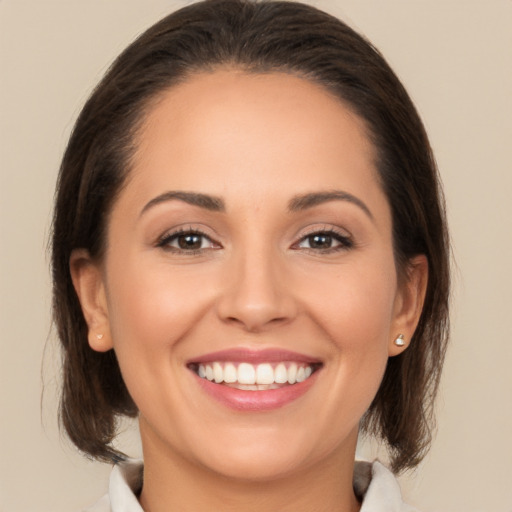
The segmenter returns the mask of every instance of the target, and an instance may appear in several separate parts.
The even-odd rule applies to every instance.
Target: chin
[[[243,482],[261,482],[277,480],[284,478],[295,473],[300,469],[304,469],[310,465],[307,458],[295,453],[276,452],[276,450],[259,446],[254,449],[240,449],[231,453],[225,453],[219,456],[214,456],[209,460],[203,462],[210,470],[226,478]]]
[[[347,433],[340,444],[339,437],[332,432],[316,432],[310,428],[304,429],[289,428],[255,429],[247,428],[222,436],[211,436],[217,440],[214,446],[205,445],[196,458],[202,466],[225,478],[249,482],[260,482],[284,479],[308,470],[321,461],[324,465],[329,459],[338,457],[340,452],[355,451],[358,429],[357,425]]]

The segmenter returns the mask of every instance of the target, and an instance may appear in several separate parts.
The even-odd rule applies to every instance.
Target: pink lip
[[[267,411],[282,407],[294,401],[304,395],[315,383],[320,372],[319,368],[307,379],[302,382],[269,390],[240,390],[199,377],[194,370],[197,365],[215,362],[247,362],[252,364],[290,362],[298,362],[321,366],[321,361],[317,358],[295,352],[282,349],[273,349],[253,350],[245,348],[236,348],[209,353],[190,360],[187,365],[191,370],[201,389],[220,403],[232,409],[243,411]]]
[[[302,382],[276,389],[255,391],[241,390],[229,387],[221,384],[217,384],[206,379],[201,378],[194,373],[194,375],[202,389],[209,395],[222,404],[232,409],[250,412],[267,411],[280,408],[294,401],[304,395],[311,387],[315,382],[320,371],[316,371],[309,378]]]
[[[203,364],[217,361],[234,362],[247,362],[253,364],[266,363],[264,362],[275,363],[288,361],[293,362],[300,362],[312,364],[317,364],[321,362],[316,358],[295,352],[282,349],[275,349],[253,350],[245,348],[238,348],[236,349],[229,349],[206,354],[190,360],[187,364]]]

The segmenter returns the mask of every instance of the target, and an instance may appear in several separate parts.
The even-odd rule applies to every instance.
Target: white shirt
[[[354,489],[356,494],[362,501],[360,512],[419,512],[403,502],[398,484],[394,476],[389,469],[377,461],[373,463],[356,460],[354,474]],[[115,466],[111,474],[108,494],[91,507],[83,512],[144,512],[136,496],[141,491],[143,467],[142,461],[129,461]]]

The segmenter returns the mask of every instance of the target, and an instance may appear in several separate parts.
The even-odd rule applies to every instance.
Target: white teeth
[[[280,363],[274,367],[269,363],[265,363],[254,365],[247,363],[239,363],[237,367],[235,363],[212,362],[208,364],[200,364],[196,367],[198,376],[219,384],[223,382],[227,384],[232,384],[241,389],[261,390],[262,389],[275,389],[286,383],[293,384],[302,382],[310,377],[313,372],[313,366],[294,363]]]
[[[216,361],[213,365],[213,371],[214,379],[216,383],[222,383],[224,379],[222,366],[217,362]]]
[[[274,384],[274,371],[270,364],[261,364],[257,366],[256,373],[256,384]]]
[[[285,365],[281,363],[276,367],[274,374],[274,379],[275,383],[277,383],[282,384],[287,382],[288,380],[288,373]]]
[[[233,383],[237,382],[237,370],[235,366],[231,363],[229,363],[225,365],[224,370],[224,382],[229,383]]]
[[[238,379],[237,379],[240,384],[255,384],[256,380],[256,373],[254,368],[251,364],[245,363],[241,363],[238,367]]]
[[[291,384],[295,384],[296,380],[297,370],[297,365],[294,363],[292,363],[288,369],[288,383]]]

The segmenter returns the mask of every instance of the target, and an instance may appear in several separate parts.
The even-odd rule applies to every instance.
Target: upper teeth
[[[312,366],[304,364],[290,363],[279,363],[275,368],[269,363],[254,365],[244,362],[237,365],[233,363],[214,362],[206,364],[199,364],[197,372],[200,377],[219,383],[235,383],[248,385],[261,384],[293,384],[301,382],[310,377],[313,372]]]

